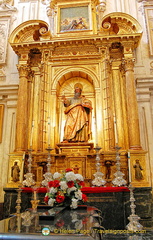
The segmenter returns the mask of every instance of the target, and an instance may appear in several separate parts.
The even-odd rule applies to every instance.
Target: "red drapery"
[[[96,193],[111,192],[123,192],[127,191],[126,192],[130,190],[126,187],[84,187],[81,189],[82,193]],[[39,193],[45,193],[47,192],[47,188],[45,187],[36,188],[24,187],[23,189],[22,187],[22,192],[33,192],[34,190],[34,189]]]

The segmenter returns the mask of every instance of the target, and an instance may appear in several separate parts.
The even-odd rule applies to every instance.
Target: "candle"
[[[35,189],[34,192],[34,200],[37,200],[36,191]]]
[[[50,145],[50,134],[51,128],[50,121],[50,117],[48,117],[48,145]]]
[[[129,178],[129,183],[131,183],[131,174],[130,161],[130,152],[128,150],[128,164]]]
[[[118,144],[118,139],[117,128],[116,119],[114,115],[114,130],[115,140],[115,144]]]
[[[24,161],[25,159],[25,151],[23,154],[22,160]]]
[[[95,137],[96,147],[98,145],[97,132],[97,126],[96,121],[96,117],[94,117],[95,119],[94,124],[95,122]]]
[[[34,126],[34,119],[32,122],[31,134],[30,143],[30,147],[32,147],[33,134]]]

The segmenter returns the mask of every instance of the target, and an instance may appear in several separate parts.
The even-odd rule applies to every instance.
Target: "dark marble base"
[[[128,218],[131,213],[130,204],[130,192],[107,192],[103,193],[87,193],[88,200],[87,205],[94,206],[101,210],[103,219],[102,226],[106,229],[113,229],[115,230],[120,229],[124,229],[128,223]],[[151,188],[135,188],[134,193],[136,208],[136,214],[141,218],[140,222],[145,228],[149,229],[153,227],[153,204],[152,199]],[[12,214],[16,212],[16,205],[17,193],[16,189],[5,188],[4,213],[4,218],[6,218]],[[22,201],[21,208],[22,212],[31,207],[30,201],[33,193],[25,193],[25,192],[21,194]],[[43,204],[44,193],[39,193],[38,197],[40,201],[39,205]]]
[[[0,220],[4,219],[3,218],[3,203],[0,203],[0,214],[1,212],[0,216]]]

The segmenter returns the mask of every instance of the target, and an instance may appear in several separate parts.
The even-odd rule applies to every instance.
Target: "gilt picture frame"
[[[90,30],[91,27],[90,26],[89,8],[89,6],[87,5],[83,5],[85,6],[61,7],[60,10],[60,23],[59,30],[61,33],[64,32],[84,31]]]

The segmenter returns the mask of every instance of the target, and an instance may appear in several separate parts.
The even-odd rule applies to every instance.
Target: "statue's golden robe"
[[[91,108],[92,110],[91,102],[84,97],[79,97],[81,98],[73,98],[69,100],[68,99],[64,105],[66,106],[65,115],[66,113],[67,117],[64,130],[64,141],[81,142],[86,142],[89,140],[91,133]]]

